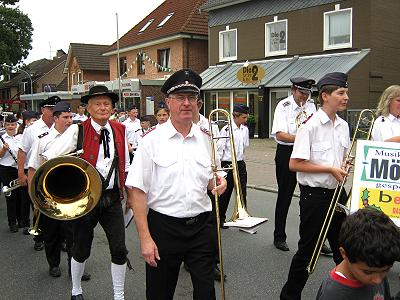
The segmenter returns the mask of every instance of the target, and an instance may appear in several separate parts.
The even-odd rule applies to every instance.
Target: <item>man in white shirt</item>
[[[82,103],[78,106],[77,111],[76,115],[75,113],[72,119],[74,123],[86,121],[87,120],[87,116],[85,114],[86,108],[85,104],[82,104]]]
[[[126,128],[126,134],[128,142],[131,146],[131,151],[129,155],[130,157],[130,162],[131,164],[134,154],[133,146],[135,142],[135,135],[136,131],[141,129],[140,120],[136,117],[138,116],[138,112],[137,107],[133,105],[128,108],[128,115],[129,117],[121,124],[124,124]]]
[[[289,170],[289,161],[298,127],[317,110],[313,100],[310,98],[312,87],[315,82],[314,80],[302,77],[296,77],[290,79],[292,83],[291,91],[292,95],[280,101],[275,110],[271,135],[277,143],[275,159],[276,169],[276,178],[278,186],[278,191],[275,210],[274,244],[276,248],[285,251],[290,251],[286,242],[287,237],[285,230],[287,217],[292,198],[297,182],[296,177],[296,173]]]
[[[194,286],[193,299],[215,299],[214,278],[213,270],[215,263],[215,229],[210,224],[212,204],[205,190],[209,189],[220,194],[226,189],[226,180],[218,175],[217,187],[213,186],[211,163],[211,149],[209,132],[192,123],[193,113],[196,108],[202,81],[200,76],[191,70],[185,69],[176,72],[166,81],[160,90],[168,96],[165,101],[171,112],[170,119],[165,123],[155,127],[144,136],[133,160],[126,182],[128,189],[128,203],[133,209],[141,247],[142,255],[146,262],[146,291],[147,299],[173,299],[175,289],[182,260],[188,265]]]

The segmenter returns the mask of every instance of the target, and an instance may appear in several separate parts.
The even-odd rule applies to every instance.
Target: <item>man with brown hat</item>
[[[103,180],[103,190],[99,203],[90,213],[73,221],[73,242],[71,266],[72,280],[72,299],[83,299],[81,283],[81,278],[84,271],[85,262],[89,257],[92,244],[94,229],[99,222],[106,234],[109,244],[111,255],[111,269],[114,293],[114,299],[124,299],[124,288],[127,259],[127,250],[125,244],[125,230],[122,206],[120,201],[123,196],[123,191],[125,179],[125,172],[129,169],[128,150],[126,139],[125,126],[115,121],[109,121],[114,105],[119,100],[117,94],[108,91],[107,86],[98,85],[91,88],[88,95],[81,97],[81,103],[87,103],[87,110],[90,115],[89,119],[80,124],[72,124],[63,135],[63,141],[42,154],[45,158],[50,159],[60,155],[70,153],[82,148],[84,152],[81,158],[86,160],[97,169]],[[83,145],[80,132],[79,125],[83,127]]]

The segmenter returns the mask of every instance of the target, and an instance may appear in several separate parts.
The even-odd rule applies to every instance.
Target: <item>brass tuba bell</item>
[[[30,188],[30,196],[35,205],[42,213],[51,218],[59,220],[72,220],[83,216],[91,211],[96,205],[100,198],[102,190],[102,181],[96,169],[86,161],[78,157],[66,156],[60,156],[47,161],[38,168],[33,176]]]

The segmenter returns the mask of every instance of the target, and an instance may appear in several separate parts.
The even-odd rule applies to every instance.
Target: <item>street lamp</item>
[[[16,70],[24,72],[29,77],[30,81],[31,100],[31,107],[33,110],[33,84],[31,75],[29,73],[22,69],[19,68]],[[6,67],[10,68],[12,70],[13,67],[9,65],[8,65],[5,63],[3,63],[3,66]]]

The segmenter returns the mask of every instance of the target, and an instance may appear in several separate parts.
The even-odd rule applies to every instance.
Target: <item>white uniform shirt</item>
[[[350,143],[349,130],[348,123],[336,115],[336,119],[334,125],[323,110],[319,109],[306,123],[301,125],[298,129],[291,158],[295,158],[304,159],[316,164],[328,166],[334,166],[340,168]],[[338,183],[334,176],[329,173],[315,173],[297,172],[297,180],[300,184],[315,187],[334,189]]]
[[[133,122],[130,117],[121,124],[124,124],[126,128],[126,135],[129,143],[132,144],[134,143],[134,138],[135,132],[139,129],[141,129],[140,121],[137,117]]]
[[[134,136],[133,142],[132,144],[133,148],[137,148],[143,136],[151,127],[147,130],[146,130],[142,128],[139,129],[135,131]]]
[[[245,150],[249,145],[249,132],[247,126],[243,125],[237,126],[233,120],[231,121],[235,148],[237,161],[243,161],[245,158],[244,154]],[[230,147],[230,141],[229,137],[224,139],[219,139],[220,143],[218,147],[218,151],[220,152],[221,161],[232,161]],[[229,136],[229,132],[228,125],[225,125],[220,132],[220,137],[225,137]]]
[[[78,124],[72,124],[63,134],[63,138],[59,142],[55,144],[41,155],[48,160],[58,156],[70,153],[76,150],[77,141],[78,137]],[[108,173],[111,168],[113,158],[114,158],[115,149],[114,144],[114,139],[111,127],[108,122],[104,127],[109,131],[110,142],[109,140],[110,152],[110,158],[104,158],[104,152],[103,147],[104,146],[100,145],[98,154],[98,158],[95,166],[99,173],[105,178],[107,178]],[[127,172],[129,168],[129,157],[128,148],[125,142],[125,172]],[[97,133],[100,134],[102,127],[91,119],[91,124]],[[112,188],[114,184],[115,170],[110,179],[108,189]]]
[[[138,188],[147,194],[147,203],[148,207],[163,214],[179,218],[196,216],[204,212],[212,210],[211,202],[207,194],[207,185],[212,177],[211,164],[211,151],[209,135],[201,130],[199,126],[193,124],[189,133],[185,138],[176,130],[170,119],[165,123],[161,124],[144,136],[133,160],[126,182],[126,186]]]
[[[387,117],[383,116],[380,116],[375,120],[371,134],[371,139],[374,141],[384,141],[391,138],[395,136],[400,136],[400,119],[397,118],[391,114],[390,113]]]
[[[44,136],[35,140],[32,149],[31,155],[28,163],[28,167],[36,170],[41,166],[44,161],[44,160],[41,155],[44,152],[52,147],[56,141],[59,141],[59,136],[60,138],[62,134],[55,129],[55,127],[52,127],[47,135]]]
[[[29,161],[31,153],[31,148],[35,140],[39,138],[37,137],[43,133],[48,132],[49,132],[50,128],[46,125],[42,119],[43,118],[40,118],[31,125],[26,128],[25,129],[23,133],[21,138],[21,142],[19,146],[19,150],[20,149],[26,153],[26,161],[25,166],[26,168]]]
[[[84,114],[82,115],[76,114],[75,113],[72,119],[74,121],[79,121],[83,122],[87,120],[89,118]]]
[[[289,143],[277,140],[276,135],[278,132],[282,132],[287,133],[292,135],[296,135],[297,129],[295,120],[299,113],[303,110],[305,111],[308,117],[317,111],[313,99],[308,99],[303,107],[299,107],[295,101],[293,95],[291,95],[285,99],[281,100],[278,104],[275,110],[272,129],[271,135],[277,143],[285,145],[293,145],[293,143]],[[305,121],[303,118],[301,121]]]
[[[10,149],[5,152],[4,156],[0,158],[0,165],[6,166],[10,166],[16,168],[17,168],[17,164],[9,152],[9,150],[17,157],[17,153],[19,144],[18,139],[17,139],[13,136],[11,136],[6,133],[5,132],[2,136],[2,137],[7,145],[8,143]],[[3,146],[3,143],[0,139],[0,148],[4,147]]]

